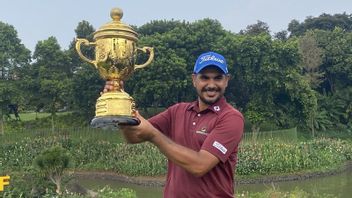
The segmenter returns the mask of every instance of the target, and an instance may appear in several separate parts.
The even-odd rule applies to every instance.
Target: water
[[[313,193],[315,192],[333,195],[340,198],[347,198],[351,197],[352,193],[352,171],[350,170],[345,172],[332,176],[321,177],[299,181],[282,182],[271,184],[238,184],[236,188],[237,192],[241,192],[245,191],[252,192],[262,192],[273,187],[271,186],[274,185],[276,189],[287,192],[296,189],[296,188],[301,189],[307,192]],[[153,187],[138,185],[130,184],[117,181],[108,180],[104,179],[89,179],[85,178],[76,180],[83,186],[88,188],[97,190],[102,188],[107,185],[114,189],[127,188],[133,189],[137,192],[137,197],[146,198],[162,198],[163,187]]]
[[[75,180],[81,185],[87,188],[94,190],[102,189],[103,187],[108,186],[112,188],[112,189],[129,188],[135,190],[138,198],[162,198],[163,191],[163,187],[152,187],[148,186],[138,185],[116,181],[104,179],[96,179],[98,178],[90,179],[84,178],[80,178]]]
[[[341,173],[331,176],[321,177],[298,181],[283,182],[275,183],[273,184],[276,189],[286,192],[291,191],[297,188],[303,190],[307,192],[312,193],[316,192],[320,194],[329,194],[341,198],[350,198],[352,194],[352,172],[351,170]],[[272,189],[272,184],[255,184],[243,185],[237,185],[237,192],[241,192],[245,191],[252,192],[262,192],[268,189]]]

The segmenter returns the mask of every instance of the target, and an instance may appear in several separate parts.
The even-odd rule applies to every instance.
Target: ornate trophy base
[[[134,117],[135,113],[135,104],[133,98],[123,91],[114,91],[112,92],[107,92],[102,94],[98,99],[96,105],[96,115],[91,122],[91,126],[95,128],[116,128],[120,125],[139,125],[140,121],[138,118]]]
[[[140,121],[139,119],[133,117],[119,116],[106,116],[102,117],[95,117],[91,122],[91,126],[95,128],[118,128],[119,125],[139,125]]]

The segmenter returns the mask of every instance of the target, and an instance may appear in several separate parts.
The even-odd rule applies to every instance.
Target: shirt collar
[[[217,114],[218,114],[223,110],[224,106],[224,105],[226,102],[226,101],[225,97],[221,97],[217,102],[209,106],[208,107],[205,111],[211,111]],[[193,110],[197,112],[199,112],[199,107],[198,102],[199,104],[198,100],[191,102],[188,108],[186,109],[189,110]]]

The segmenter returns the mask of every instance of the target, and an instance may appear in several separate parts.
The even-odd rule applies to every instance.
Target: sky
[[[121,8],[124,13],[122,20],[125,24],[140,26],[154,20],[183,20],[192,22],[206,18],[217,19],[225,29],[236,33],[259,20],[268,24],[272,33],[278,32],[286,29],[291,20],[295,19],[302,22],[309,16],[317,17],[323,13],[332,14],[343,13],[352,14],[352,0],[244,0],[153,0],[47,0],[0,0],[0,21],[8,24],[14,26],[22,42],[27,48],[33,52],[38,41],[46,40],[51,36],[56,37],[62,49],[67,49],[70,43],[75,37],[75,29],[80,21],[87,20],[96,30],[104,24],[111,21],[110,14],[110,10],[115,7]]]

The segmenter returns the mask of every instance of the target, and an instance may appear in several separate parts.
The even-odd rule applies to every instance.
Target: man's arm
[[[140,125],[136,126],[120,126],[126,139],[130,143],[139,143],[145,141],[149,141],[159,148],[160,151],[170,160],[187,171],[194,175],[199,177],[204,175],[216,165],[220,161],[217,157],[205,150],[201,150],[198,152],[178,144],[173,141],[167,137],[163,134],[150,123],[137,113],[137,116],[141,121]]]
[[[218,164],[220,160],[217,157],[205,150],[201,150],[198,152],[178,144],[173,141],[160,132],[154,134],[154,137],[149,141],[158,147],[161,152],[170,160],[192,174],[199,177],[205,174]]]

